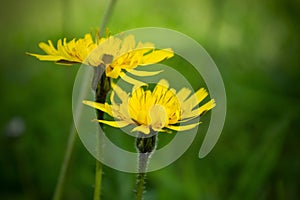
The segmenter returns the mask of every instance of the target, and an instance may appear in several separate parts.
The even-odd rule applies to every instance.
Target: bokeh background
[[[219,68],[226,86],[228,109],[225,127],[217,144],[211,153],[203,159],[198,159],[197,155],[209,120],[209,114],[204,120],[196,139],[186,153],[169,167],[148,174],[146,199],[237,199],[300,199],[299,122],[299,100],[300,88],[299,81],[300,25],[300,1],[267,0],[263,1],[211,0],[180,0],[148,1],[124,0],[118,1],[108,27],[112,33],[138,27],[155,26],[175,29],[190,36],[199,42],[210,54]],[[0,199],[50,199],[53,193],[63,158],[72,121],[72,87],[79,66],[68,67],[58,66],[49,62],[39,62],[35,58],[27,56],[25,52],[42,52],[37,45],[40,41],[55,40],[65,36],[69,39],[81,37],[86,33],[99,26],[108,1],[94,0],[32,0],[22,1],[12,0],[1,3],[1,15],[0,103],[0,178]],[[78,139],[75,148],[63,195],[65,199],[92,199],[95,161]],[[103,199],[134,199],[135,174],[122,173],[106,166],[103,181]],[[193,83],[197,87],[197,80],[193,79],[193,73],[187,72],[186,76],[190,76]]]

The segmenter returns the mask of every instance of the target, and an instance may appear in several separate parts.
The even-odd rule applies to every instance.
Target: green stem
[[[146,171],[146,169],[148,161],[150,154],[151,153],[139,153],[139,172],[137,176],[137,180],[136,199],[138,200],[142,200],[143,198],[144,191],[145,187]]]
[[[143,195],[145,186],[143,185],[145,185],[145,181],[146,173],[139,173],[137,178],[138,180],[137,185],[136,198],[137,200],[141,200],[143,199]]]
[[[102,38],[105,29],[110,17],[112,12],[113,12],[113,9],[117,0],[110,0],[110,1],[106,9],[103,17],[102,20],[100,27],[100,35]]]
[[[70,132],[68,140],[67,147],[65,154],[65,155],[61,168],[60,173],[56,187],[53,198],[53,200],[60,200],[62,195],[62,191],[64,184],[66,176],[69,166],[71,158],[75,143],[77,134],[75,126],[73,125]]]
[[[101,198],[101,191],[102,175],[102,163],[101,163],[97,160],[96,161],[95,181],[95,185],[94,196],[94,200],[100,200]]]
[[[147,137],[143,137],[145,136],[141,133],[140,133],[136,140],[136,147],[138,151],[139,155],[138,160],[138,167],[139,172],[137,176],[136,191],[136,199],[138,200],[142,200],[145,189],[145,183],[147,167],[149,159],[149,158],[154,151],[156,147],[157,136],[154,131],[151,130],[151,134]]]
[[[98,79],[97,84],[95,88],[95,101],[101,103],[105,103],[107,94],[110,91],[111,87],[110,82],[110,78],[106,76],[105,71],[105,65],[101,64],[100,66],[94,68],[94,78],[92,79]],[[96,166],[94,194],[94,200],[100,200],[101,198],[101,191],[102,171],[102,164],[96,158]],[[100,142],[101,142],[98,133],[96,136],[97,141],[96,148],[97,155],[98,154],[99,154],[101,150],[102,146]],[[104,112],[99,110],[96,110],[97,114],[97,118],[100,120],[103,120]],[[98,124],[102,126],[100,123]]]

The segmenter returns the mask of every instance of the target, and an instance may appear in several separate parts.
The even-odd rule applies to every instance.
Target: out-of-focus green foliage
[[[230,0],[222,1],[194,0],[178,1],[170,0],[160,1],[156,0],[148,1],[127,0],[118,1],[109,25],[110,31],[114,33],[133,28],[148,26],[158,26],[174,29],[189,35],[203,45],[215,61],[223,77],[227,92],[228,108],[226,123],[220,139],[213,151],[205,158],[200,160],[197,156],[210,116],[203,116],[204,124],[200,126],[199,134],[187,152],[178,160],[166,168],[148,174],[146,199],[298,199],[300,182],[300,162],[298,158],[300,138],[299,133],[299,98],[300,90],[299,79],[300,25],[300,2],[295,0],[287,1],[272,0],[260,1],[244,1]],[[38,42],[50,39],[55,40],[64,36],[68,38],[79,37],[99,25],[107,2],[94,0],[80,1],[63,0],[43,1],[32,0],[24,1],[11,0],[1,4],[1,30],[0,107],[0,156],[0,174],[1,178],[0,199],[49,199],[53,192],[63,157],[72,120],[72,86],[79,66],[69,67],[58,66],[52,63],[40,62],[33,58],[25,55],[26,51],[41,52],[37,46]],[[64,193],[64,199],[91,199],[93,191],[94,159],[86,150],[81,142],[77,140]],[[103,179],[103,199],[133,199],[134,193],[135,175],[121,172],[106,167]],[[13,137],[11,133],[19,133],[11,129],[11,123],[16,123],[20,129],[21,136]],[[186,72],[193,82],[196,88],[198,83],[191,72]],[[161,135],[161,140],[169,136]]]

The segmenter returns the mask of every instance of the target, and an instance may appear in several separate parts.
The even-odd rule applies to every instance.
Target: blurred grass
[[[299,176],[300,162],[298,158],[299,150],[299,96],[300,92],[299,81],[299,47],[299,1],[266,0],[262,2],[257,0],[240,2],[235,0],[217,1],[198,0],[176,1],[172,0],[158,1],[144,1],[129,0],[118,2],[109,26],[110,30],[115,33],[132,28],[148,26],[158,26],[175,29],[190,36],[203,45],[215,61],[223,77],[227,91],[228,111],[225,127],[220,139],[213,151],[201,161],[197,156],[210,116],[205,116],[196,139],[186,153],[171,165],[161,170],[149,173],[145,199],[299,199]],[[78,66],[70,67],[57,66],[52,63],[40,62],[26,55],[25,52],[41,52],[37,46],[38,42],[50,39],[55,40],[64,36],[69,38],[80,37],[93,28],[99,26],[106,1],[94,1],[65,0],[43,1],[31,0],[22,2],[13,0],[2,3],[0,15],[1,34],[0,103],[1,110],[0,119],[1,140],[0,145],[0,174],[1,178],[0,199],[49,199],[54,189],[72,120],[71,100],[73,83]],[[64,195],[66,199],[91,199],[93,189],[94,161],[78,139],[68,176]],[[132,199],[135,175],[124,173],[105,167],[103,187],[103,199]],[[20,137],[9,137],[8,124],[17,118],[25,123],[25,130]],[[187,74],[195,87],[198,83],[192,72],[187,70]]]

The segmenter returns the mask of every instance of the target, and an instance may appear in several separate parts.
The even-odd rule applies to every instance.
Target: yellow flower
[[[55,48],[53,44],[49,39],[47,44],[43,42],[39,43],[39,47],[48,55],[43,55],[28,53],[29,55],[34,56],[40,60],[45,61],[54,61],[59,64],[69,65],[71,64],[80,63],[84,63],[85,60],[90,53],[97,47],[97,43],[94,42],[92,38],[91,34],[86,34],[84,38],[81,38],[77,40],[74,39],[69,42],[68,43],[66,38],[63,39],[63,42],[60,38],[57,43],[57,48]],[[99,42],[103,41],[105,39],[100,39]]]
[[[136,85],[141,85],[142,83],[127,76],[124,72],[128,72],[134,75],[141,76],[151,76],[160,73],[161,71],[152,72],[138,71],[134,69],[138,66],[142,66],[157,63],[174,55],[173,51],[169,49],[156,50],[152,43],[145,43],[139,42],[137,45],[133,35],[129,35],[122,39],[111,36],[107,38],[96,38],[96,41],[93,41],[91,34],[86,34],[85,37],[77,40],[73,39],[69,43],[66,38],[58,40],[56,49],[53,44],[49,39],[48,44],[41,42],[38,46],[48,55],[43,55],[28,53],[29,55],[34,56],[40,60],[45,61],[54,61],[59,64],[63,64],[68,65],[76,63],[81,63],[96,67],[100,66],[104,66],[106,70],[106,76],[113,78],[121,77],[126,81]]]
[[[200,107],[198,105],[208,94],[204,88],[199,89],[196,93],[190,96],[191,90],[183,88],[177,93],[173,88],[169,90],[169,83],[162,78],[156,86],[153,91],[145,90],[141,87],[138,88],[132,91],[132,95],[128,94],[116,85],[113,86],[113,90],[110,97],[111,105],[107,103],[103,104],[86,100],[82,103],[105,112],[116,119],[118,121],[98,120],[100,122],[111,126],[121,128],[131,124],[136,125],[132,130],[141,132],[145,134],[149,134],[151,129],[158,132],[168,131],[167,129],[178,131],[183,131],[191,129],[197,126],[200,122],[184,125],[180,125],[200,116],[215,106],[215,101],[212,99]],[[114,98],[115,94],[117,95],[122,102],[121,103],[117,103]]]
[[[156,50],[154,44],[150,43],[145,43],[139,42],[137,45],[133,35],[127,35],[122,41],[120,38],[112,37],[112,36],[108,38],[104,41],[91,53],[87,59],[88,64],[94,66],[98,66],[102,64],[106,65],[106,76],[113,78],[118,78],[119,76],[126,81],[136,86],[144,85],[143,83],[133,79],[126,75],[124,72],[128,72],[131,74],[138,76],[149,76],[156,75],[162,71],[151,71],[153,72],[136,70],[134,69],[138,66],[143,66],[157,63],[165,59],[173,57],[174,55],[173,51],[169,48],[160,50]]]

